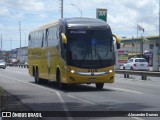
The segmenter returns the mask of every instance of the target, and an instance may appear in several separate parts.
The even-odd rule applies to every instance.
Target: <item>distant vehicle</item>
[[[11,63],[17,63],[17,59],[13,58],[12,60],[11,58]]]
[[[114,83],[114,66],[115,62],[113,38],[115,36],[118,50],[120,47],[120,40],[117,35],[112,34],[111,29],[107,23],[103,21],[98,19],[84,18],[68,18],[64,19],[60,19],[60,20],[41,27],[29,33],[28,50],[28,58],[29,74],[35,77],[35,83],[47,82],[44,80],[49,80],[56,81],[62,90],[67,84],[85,84],[94,83],[98,89],[102,89],[105,83]]]
[[[5,62],[2,60],[0,60],[0,68],[1,68],[5,69],[6,67],[6,62]]]
[[[132,70],[148,70],[148,63],[146,59],[142,58],[131,58],[127,61],[128,62],[123,65],[123,69]]]

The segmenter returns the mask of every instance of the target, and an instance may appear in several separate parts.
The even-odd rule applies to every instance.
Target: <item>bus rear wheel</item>
[[[97,89],[103,89],[104,83],[97,83],[95,84]]]
[[[38,70],[33,71],[35,72],[34,75],[35,83],[39,83],[39,74]]]
[[[42,80],[43,79],[39,78],[39,73],[38,68],[35,72],[34,76],[35,78],[35,83],[41,84],[42,82]]]

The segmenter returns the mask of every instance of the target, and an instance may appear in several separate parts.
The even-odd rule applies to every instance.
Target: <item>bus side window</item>
[[[28,47],[32,48],[31,47],[31,41],[32,43],[31,38],[31,34],[29,34],[28,39]]]
[[[48,47],[48,43],[49,33],[48,29],[46,29],[46,34],[45,43],[45,47]]]
[[[31,38],[31,35],[29,35],[28,39],[30,42]]]
[[[44,47],[44,34],[43,32],[42,39],[41,47]]]

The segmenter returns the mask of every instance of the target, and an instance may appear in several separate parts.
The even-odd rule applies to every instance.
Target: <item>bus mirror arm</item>
[[[63,44],[67,44],[67,38],[65,34],[63,33],[61,33],[61,37],[62,37]]]
[[[120,49],[120,43],[116,43],[117,49]]]
[[[116,40],[116,45],[117,49],[120,49],[120,45],[121,41],[119,37],[117,35],[113,34],[112,33],[113,36]]]

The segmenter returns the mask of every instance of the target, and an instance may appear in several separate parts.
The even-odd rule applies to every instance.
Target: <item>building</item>
[[[28,63],[28,47],[20,47],[22,48],[17,48],[17,60],[21,63]]]
[[[145,57],[148,61],[151,66],[153,63],[153,55],[155,52],[156,56],[156,60],[157,60],[159,64],[160,62],[160,37],[158,36],[147,36],[149,37],[145,36],[147,37],[130,38],[125,38],[121,40],[121,49],[124,50],[128,51],[129,58],[132,57]]]

